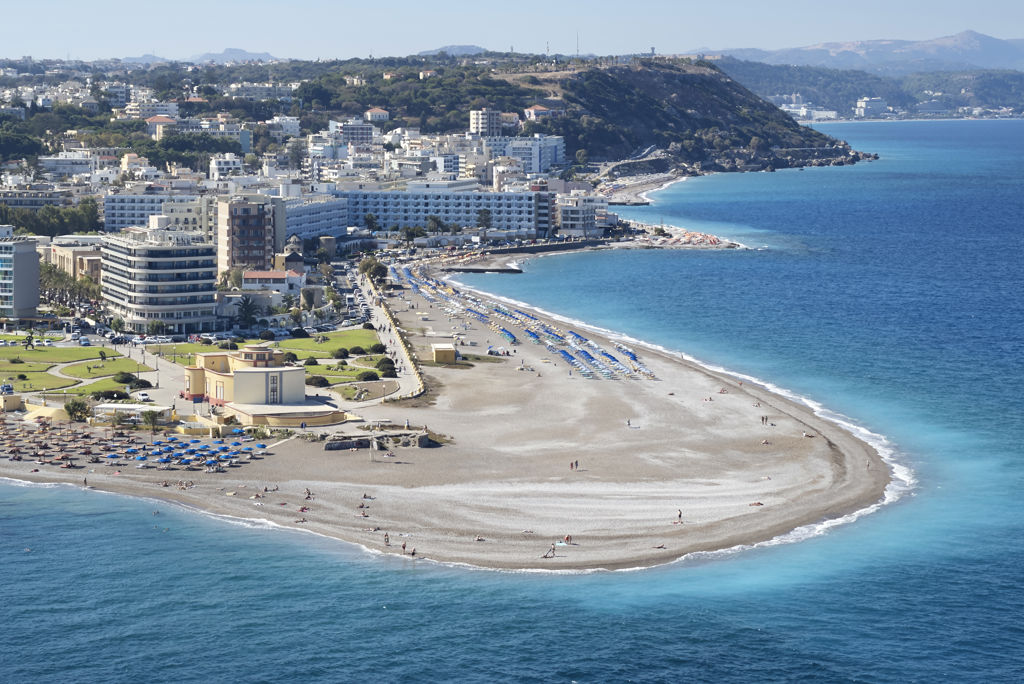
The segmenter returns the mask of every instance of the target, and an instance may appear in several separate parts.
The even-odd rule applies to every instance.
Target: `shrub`
[[[343,360],[340,360],[336,366],[337,369],[343,369],[348,366],[347,361]]]
[[[246,338],[237,336],[231,339],[231,343],[232,342],[236,344],[243,344],[246,342]]]
[[[363,355],[367,353],[364,348],[360,346],[354,346],[349,349],[350,353],[354,355]]]
[[[358,374],[356,378],[359,381],[374,381],[380,379],[377,373],[373,371],[365,371]]]
[[[275,340],[276,336],[274,332],[270,330],[262,330],[259,334],[259,338],[263,340]]]
[[[200,338],[199,343],[203,345],[211,345],[213,344],[213,340],[208,338]]]
[[[127,385],[138,379],[134,374],[126,372],[120,372],[113,376],[113,380],[118,384]]]
[[[303,363],[306,366],[312,366],[319,365],[318,360],[312,356],[305,359]]]
[[[345,359],[349,357],[350,353],[348,349],[342,347],[335,350],[332,355],[334,359]]]
[[[381,370],[381,377],[386,378],[397,378],[398,376],[395,368],[392,366]]]
[[[24,363],[24,360],[19,357],[14,357],[9,360],[9,363],[14,364],[20,364]]]
[[[27,375],[23,373],[20,373],[16,375],[18,381],[23,381],[27,380]]]
[[[218,348],[224,350],[238,350],[238,344],[234,342],[223,342],[218,344]]]
[[[309,333],[302,328],[298,327],[291,330],[291,336],[296,339],[301,338],[309,338]]]
[[[393,360],[387,357],[382,357],[384,358],[379,359],[375,365],[376,368],[380,370],[384,370],[388,368],[395,369],[395,364]]]
[[[329,382],[324,376],[314,375],[306,378],[305,383],[307,385],[317,387],[325,387],[329,386]]]
[[[366,322],[367,323],[363,323],[362,328],[368,330],[373,330],[375,329],[372,323]]]
[[[137,379],[133,381],[128,385],[134,390],[144,389],[148,389],[153,386],[151,382],[147,380],[143,379]]]
[[[284,352],[282,359],[285,363],[293,363],[297,361],[297,355],[293,352]]]
[[[381,343],[376,343],[370,347],[369,351],[373,354],[384,354],[387,350],[386,346]]]
[[[129,395],[125,392],[118,390],[106,390],[93,392],[89,395],[95,400],[100,401],[121,400],[129,398]]]

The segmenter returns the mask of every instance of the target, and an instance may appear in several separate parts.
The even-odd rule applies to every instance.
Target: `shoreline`
[[[799,402],[675,352],[517,303],[517,307],[557,326],[576,328],[614,352],[616,340],[634,347],[659,380],[584,379],[556,370],[559,361],[540,345],[520,344],[515,355],[469,368],[423,367],[436,394],[434,406],[418,406],[416,400],[362,409],[365,425],[377,420],[400,424],[403,417],[452,439],[437,449],[395,448],[396,459],[377,458],[373,452],[324,452],[321,442],[308,444],[294,437],[270,447],[271,455],[220,474],[127,468],[116,477],[109,466],[63,471],[40,466],[39,473],[27,473],[31,464],[0,461],[0,475],[24,481],[78,482],[86,475],[97,489],[175,502],[207,512],[317,533],[357,545],[371,553],[395,553],[401,540],[418,549],[416,557],[447,564],[499,570],[574,572],[641,569],[676,562],[697,553],[720,552],[785,541],[787,535],[805,536],[848,517],[857,518],[888,500],[892,468],[870,444]],[[437,335],[413,327],[423,323],[422,307],[395,312],[420,354]],[[567,534],[575,541],[557,548],[555,559],[540,558],[547,545]],[[781,430],[753,425],[754,414],[769,410]],[[197,485],[188,489],[160,486],[162,480],[190,479]],[[315,493],[308,513],[299,513],[304,487]],[[354,506],[368,494],[371,518],[361,518]],[[482,326],[464,332],[467,339],[495,336]],[[357,425],[343,425],[340,432],[366,435]],[[518,424],[501,424],[511,405]],[[564,460],[581,460],[578,474],[566,468]],[[687,511],[682,525],[673,520],[676,508]],[[464,352],[483,353],[482,340]],[[385,531],[391,532],[391,548],[381,542]],[[773,447],[761,446],[758,437],[771,438]],[[266,486],[281,486],[278,492],[262,494]],[[537,373],[516,370],[515,360]],[[802,439],[801,429],[822,439]],[[586,407],[582,415],[567,397]],[[581,432],[580,421],[593,423]]]

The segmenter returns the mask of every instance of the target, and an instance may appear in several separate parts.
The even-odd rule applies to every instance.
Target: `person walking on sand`
[[[403,541],[401,547],[403,555],[405,554],[406,550],[406,543],[407,542]]]
[[[682,516],[681,509],[680,509],[678,510],[677,511],[677,519],[678,523],[681,523],[683,521],[681,520]]]

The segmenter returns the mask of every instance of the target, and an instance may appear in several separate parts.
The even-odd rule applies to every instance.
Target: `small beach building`
[[[457,356],[455,346],[449,343],[431,344],[433,359],[434,363],[455,364]]]

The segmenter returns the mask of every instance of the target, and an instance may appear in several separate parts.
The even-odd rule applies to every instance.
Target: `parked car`
[[[146,392],[139,392],[136,396],[137,401],[147,402],[151,401],[150,395]]]
[[[81,333],[79,332],[73,332],[71,335],[71,340],[75,341],[80,339],[81,337]]]
[[[14,389],[12,384],[4,384],[0,385],[0,395],[6,395],[13,394]]]
[[[51,347],[55,346],[53,340],[47,339],[42,342],[42,345],[47,347]]]
[[[80,346],[91,346],[91,343],[88,337],[80,337],[79,342]]]

